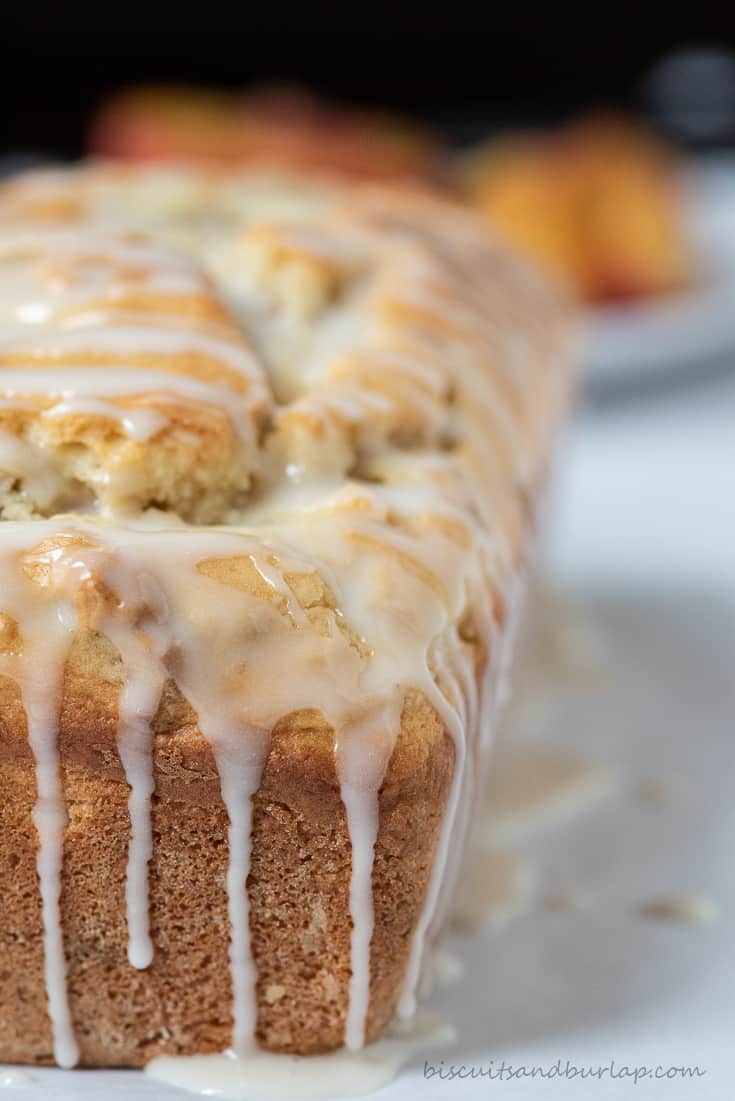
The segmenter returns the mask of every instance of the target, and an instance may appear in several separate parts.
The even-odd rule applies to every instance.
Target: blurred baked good
[[[136,161],[161,160],[223,164],[245,164],[316,171],[346,177],[373,180],[431,179],[440,176],[442,164],[440,145],[428,131],[391,114],[337,106],[316,98],[301,88],[265,88],[238,95],[193,88],[143,87],[127,90],[110,99],[95,116],[90,129],[89,148],[93,154]]]
[[[593,116],[546,135],[502,138],[472,150],[460,172],[462,190],[470,204],[486,217],[512,245],[526,253],[583,300],[590,303],[624,302],[672,292],[693,279],[692,260],[681,221],[674,156],[649,134],[627,119],[605,115]]]

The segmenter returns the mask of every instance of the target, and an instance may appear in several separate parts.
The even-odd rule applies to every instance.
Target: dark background
[[[141,82],[185,82],[237,88],[263,82],[306,83],[317,92],[357,104],[378,104],[430,120],[460,143],[498,125],[555,121],[588,107],[617,106],[644,113],[650,106],[644,82],[654,63],[674,49],[715,45],[735,50],[735,14],[726,15],[724,4],[699,3],[694,11],[642,3],[538,6],[495,0],[483,6],[447,0],[436,6],[378,0],[366,5],[343,3],[258,3],[137,4],[16,1],[4,12],[0,72],[0,148],[4,151],[36,151],[72,156],[83,149],[86,118],[92,109],[116,88]],[[730,142],[727,128],[714,141]]]

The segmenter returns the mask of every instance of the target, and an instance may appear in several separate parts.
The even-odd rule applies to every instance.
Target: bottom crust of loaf
[[[228,821],[212,756],[190,710],[172,686],[156,722],[153,860],[150,865],[150,917],[155,956],[147,970],[137,971],[128,963],[125,888],[129,836],[128,790],[115,748],[114,684],[102,677],[86,682],[87,693],[68,683],[61,724],[62,773],[69,820],[65,835],[61,906],[68,971],[68,995],[82,1066],[141,1067],[156,1055],[214,1053],[229,1048],[232,1027],[226,886]],[[308,1054],[331,1051],[343,1044],[350,974],[350,844],[334,761],[333,733],[316,711],[284,717],[275,730],[260,790],[255,798],[252,862],[248,885],[253,956],[257,965],[257,1042],[270,1051]],[[402,728],[379,798],[380,822],[373,875],[375,926],[371,949],[371,987],[366,1040],[376,1039],[392,1020],[403,980],[412,934],[420,914],[454,768],[454,746],[435,712],[423,698],[414,695],[404,705]],[[33,1064],[53,1063],[51,1030],[46,1003],[42,925],[32,811],[37,792],[17,686],[5,680],[0,686],[0,1061]]]

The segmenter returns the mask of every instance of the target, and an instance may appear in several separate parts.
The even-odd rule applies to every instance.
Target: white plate
[[[685,225],[699,271],[698,281],[690,288],[664,298],[624,305],[591,308],[585,311],[583,322],[588,376],[593,384],[627,383],[679,369],[704,360],[715,360],[735,351],[735,158],[718,156],[693,164],[686,170],[683,181]]]
[[[585,1067],[698,1066],[706,1073],[697,1080],[565,1079],[522,1078],[503,1082],[424,1080],[424,1057],[416,1058],[392,1086],[377,1095],[381,1101],[477,1101],[489,1098],[517,1101],[612,1098],[622,1101],[731,1101],[735,1076],[735,927],[734,797],[735,527],[735,390],[672,402],[657,414],[631,409],[611,420],[584,423],[573,436],[559,489],[560,509],[549,567],[557,585],[584,609],[601,641],[603,679],[585,684],[569,683],[560,698],[553,741],[621,772],[619,791],[583,817],[527,841],[528,854],[538,865],[540,893],[570,881],[584,890],[589,903],[578,912],[550,912],[539,905],[497,934],[454,939],[451,948],[465,960],[466,978],[433,998],[433,1009],[460,1029],[457,1048],[426,1053],[429,1062],[497,1069],[503,1060],[517,1067],[553,1067],[558,1060]],[[32,1071],[33,1086],[7,1093],[18,1101],[185,1101],[186,1096],[129,1072]],[[710,897],[720,910],[719,920],[701,927],[653,922],[640,917],[639,905],[654,896],[694,892]],[[648,806],[638,798],[639,781],[655,776],[671,786],[672,805]]]

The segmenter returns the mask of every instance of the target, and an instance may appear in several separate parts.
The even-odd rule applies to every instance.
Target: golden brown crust
[[[228,823],[211,749],[197,729],[195,715],[171,684],[156,719],[154,831],[150,907],[155,956],[149,969],[137,972],[127,961],[125,885],[129,825],[126,784],[115,745],[116,699],[120,684],[114,649],[98,635],[79,637],[66,670],[60,746],[69,823],[65,834],[62,906],[70,1004],[83,1066],[141,1066],[157,1054],[220,1052],[229,1045],[231,1032],[226,876]],[[343,1042],[350,970],[350,844],[334,761],[334,735],[318,712],[301,712],[285,717],[275,729],[260,789],[255,797],[252,864],[248,885],[253,953],[258,970],[258,1041],[269,1050],[308,1053],[331,1050]],[[400,735],[380,793],[380,824],[373,877],[375,916],[367,1039],[378,1037],[393,1016],[412,935],[423,899],[453,769],[454,748],[432,708],[415,694],[405,704]],[[5,677],[0,683],[0,776],[4,797],[0,811],[0,877],[7,886],[0,897],[0,1006],[0,1059],[11,1062],[53,1063],[51,1030],[46,1011],[40,901],[35,863],[36,841],[31,815],[36,794],[33,766],[17,687]]]

